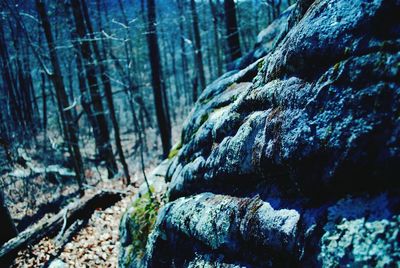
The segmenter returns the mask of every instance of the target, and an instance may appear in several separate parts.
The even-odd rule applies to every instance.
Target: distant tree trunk
[[[188,72],[188,62],[186,54],[185,36],[184,25],[183,20],[184,22],[184,15],[183,0],[177,0],[177,4],[179,13],[179,26],[180,38],[181,58],[182,78],[182,82],[184,90],[186,97],[186,104],[189,105],[189,97],[187,93],[188,91],[187,89],[189,85],[187,76]]]
[[[82,56],[80,52],[80,48],[78,42],[73,42],[74,49],[75,53],[76,70],[78,81],[78,85],[81,97],[80,100],[83,110],[87,117],[89,124],[93,131],[96,148],[101,148],[101,142],[99,138],[95,132],[98,128],[95,116],[92,109],[90,105],[90,95],[89,97],[86,81],[86,75],[83,62]],[[76,32],[72,30],[73,24],[69,17],[71,17],[69,6],[68,4],[65,4],[65,11],[68,16],[67,20],[68,26],[71,30],[70,32],[71,36],[71,40],[75,40],[78,38]]]
[[[31,97],[31,102],[33,103],[33,107],[32,108],[35,113],[36,114],[32,115],[33,119],[34,119],[33,126],[35,128],[34,132],[36,135],[37,131],[36,126],[40,126],[40,124],[36,124],[36,119],[35,115],[36,115],[38,120],[40,120],[40,115],[39,108],[37,100],[35,93],[35,91],[32,74],[31,73],[30,58],[27,56],[25,60],[24,60],[27,66],[26,69],[30,71],[27,74],[27,82],[29,85],[30,93],[29,93]],[[29,47],[25,47],[25,55],[29,55],[28,54]]]
[[[229,59],[231,62],[241,57],[242,56],[241,51],[239,33],[237,22],[236,11],[235,3],[234,0],[224,0],[224,6],[226,26],[227,40],[229,51],[230,58]]]
[[[168,50],[171,58],[172,60],[172,70],[174,81],[175,91],[175,95],[176,101],[179,101],[180,97],[182,93],[181,90],[181,86],[179,76],[177,71],[176,54],[176,47],[175,40],[171,40],[170,38],[170,42],[167,42],[168,46]],[[176,116],[176,109],[174,109],[174,116]],[[177,103],[177,105],[180,105],[180,103]]]
[[[29,134],[31,128],[32,118],[32,112],[29,94],[29,88],[26,79],[25,75],[26,76],[25,72],[22,67],[22,63],[18,56],[17,59],[17,73],[19,85],[18,88],[20,92],[20,98],[21,96],[20,102],[21,106],[17,107],[22,110],[23,118],[25,126],[26,129]]]
[[[97,124],[97,129],[94,129],[94,133],[99,140],[100,148],[98,148],[99,155],[105,162],[108,173],[108,177],[110,178],[114,177],[117,172],[117,167],[111,145],[110,140],[109,132],[105,115],[96,74],[95,61],[90,46],[90,42],[81,40],[79,43],[81,53],[86,62],[84,65],[92,101],[93,110]],[[84,17],[79,0],[71,0],[71,4],[75,21],[77,34],[82,39],[87,38],[87,31],[84,19]]]
[[[199,81],[201,89],[203,91],[206,86],[203,61],[200,32],[199,26],[198,17],[195,0],[190,0],[190,7],[192,18],[194,37],[194,50],[195,54],[196,72],[196,76],[199,80]],[[198,100],[197,99],[197,92],[194,92],[193,97],[194,101]],[[198,90],[196,89],[194,88],[194,90]]]
[[[197,92],[198,84],[198,80],[197,76],[195,76],[192,82],[192,90],[193,102],[195,102],[196,101],[198,97]]]
[[[7,101],[10,108],[10,113],[12,117],[12,126],[16,127],[17,126],[23,126],[23,117],[21,113],[23,111],[19,108],[19,104],[17,98],[16,86],[10,61],[5,39],[2,25],[0,25],[0,57],[2,64],[2,70],[1,70],[3,78],[4,84],[3,86],[5,87],[8,95]]]
[[[124,173],[126,180],[127,184],[130,184],[130,179],[129,170],[123,151],[121,142],[119,125],[117,119],[113,100],[111,83],[107,75],[107,66],[103,63],[107,60],[107,55],[103,44],[102,49],[103,56],[101,56],[97,42],[98,41],[93,40],[92,44],[95,54],[100,70],[101,74],[100,74],[104,89],[107,103],[110,114],[110,116],[114,131],[115,144],[120,161],[123,167]],[[93,27],[90,20],[88,10],[85,1],[82,1],[82,6],[85,19],[89,34],[90,34],[91,38],[94,38],[94,34]],[[100,22],[101,25],[101,19]]]
[[[147,15],[148,19],[147,24],[147,39],[149,54],[151,68],[152,78],[152,82],[156,113],[159,128],[160,132],[163,150],[163,157],[165,158],[168,156],[171,145],[171,128],[167,106],[165,94],[165,89],[163,85],[162,72],[162,68],[160,62],[160,52],[158,42],[156,24],[156,15],[155,0],[147,0]]]
[[[129,25],[129,23],[125,10],[122,0],[118,0],[118,2],[122,16],[123,22],[125,24],[126,28],[125,27],[126,33],[126,40],[124,43],[125,52],[127,59],[127,67],[128,73],[131,79],[135,80],[135,75],[138,68],[137,67],[135,58],[133,54],[134,49],[132,43],[132,34]]]
[[[85,78],[85,72],[84,70],[82,58],[81,59],[79,52],[76,56],[76,60],[77,72],[79,89],[81,94],[81,102],[83,110],[87,116],[88,121],[93,130],[97,128],[96,118],[95,117],[89,103],[90,97],[88,96],[88,92]],[[99,142],[99,138],[95,138],[95,143],[98,149],[101,145],[97,142]]]
[[[17,54],[16,60],[19,85],[18,90],[19,88],[21,99],[20,99],[22,105],[18,108],[23,111],[24,123],[27,131],[25,132],[30,135],[26,139],[36,138],[36,128],[34,122],[34,112],[33,105],[34,103],[33,86],[31,82],[31,76],[30,71],[28,54],[23,52],[24,48],[21,42],[20,34],[23,30],[17,25],[14,43],[14,47]]]
[[[0,216],[2,223],[1,222],[2,229],[0,233],[0,247],[9,240],[13,238],[18,235],[18,232],[5,202],[4,193],[3,195],[3,190],[0,190]]]
[[[141,66],[136,64],[134,52],[135,46],[132,45],[132,34],[129,26],[129,22],[127,17],[123,3],[121,0],[117,0],[122,14],[123,23],[128,26],[126,29],[126,42],[124,42],[124,46],[126,59],[126,63],[125,67],[126,71],[124,76],[129,83],[129,88],[125,92],[132,102],[134,99],[136,103],[140,108],[140,112],[146,114],[148,113],[145,105],[144,104],[143,97],[141,92],[137,86],[137,75],[142,71],[136,66]],[[145,130],[146,132],[146,127],[145,123],[150,126],[152,126],[152,121],[150,117],[146,117],[147,121],[141,120],[141,129],[143,132],[143,137],[144,141],[146,141],[146,137]],[[138,125],[134,124],[136,134],[138,134],[139,129]],[[136,113],[131,108],[132,116]],[[145,15],[143,10],[142,15],[145,20]],[[147,151],[147,142],[144,143],[146,149]],[[134,104],[132,103],[131,107],[134,108]],[[103,11],[107,12],[106,7]],[[115,63],[120,65],[118,61]]]
[[[167,94],[172,91],[172,85],[170,77],[170,72],[167,72],[172,69],[170,68],[169,63],[167,49],[167,39],[165,33],[164,27],[161,27],[164,25],[160,25],[159,30],[160,36],[161,46],[163,50],[161,54],[161,64],[164,68],[163,69],[164,73],[162,75],[164,82],[163,84],[164,88],[168,88],[169,90],[168,92],[164,91],[165,92],[164,96],[166,99],[166,103],[168,103],[167,110],[168,114],[175,120],[175,115],[173,110],[170,114],[169,109],[171,104],[172,107],[176,107],[176,106],[172,98],[172,94]]]
[[[214,43],[216,52],[217,68],[217,73],[218,77],[222,75],[222,62],[221,58],[220,45],[218,31],[218,19],[216,7],[212,0],[209,0],[209,2],[213,19],[213,27]]]
[[[46,83],[46,75],[43,71],[41,74],[42,84],[42,117],[43,139],[43,149],[44,153],[46,152],[47,148],[47,140],[46,142],[47,136],[47,102]]]
[[[77,180],[81,194],[83,194],[83,188],[84,172],[81,154],[79,147],[76,125],[71,112],[71,109],[64,109],[69,107],[68,97],[65,88],[57,54],[51,30],[50,22],[48,18],[43,0],[36,0],[36,5],[38,12],[47,41],[48,47],[53,68],[53,73],[51,77],[53,82],[59,104],[61,107],[60,112],[63,116],[64,121],[63,121],[65,132],[65,140],[67,141],[73,162]]]
[[[211,39],[212,34],[211,31],[206,31],[206,50],[207,62],[207,66],[209,77],[210,78],[212,78],[214,73],[214,67],[211,50],[213,46],[212,43]],[[202,17],[205,19],[209,17],[209,16],[207,13],[207,8],[206,4],[203,4],[202,7]],[[209,20],[206,20],[203,22],[205,29],[209,29],[210,28],[210,24]]]

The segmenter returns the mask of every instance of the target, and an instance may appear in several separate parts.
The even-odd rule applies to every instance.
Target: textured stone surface
[[[283,255],[291,255],[298,250],[298,235],[297,230],[300,218],[298,211],[285,209],[275,210],[268,204],[257,197],[251,198],[240,198],[209,193],[203,193],[189,197],[183,197],[167,204],[162,210],[156,224],[156,231],[152,233],[150,241],[147,245],[147,265],[153,267],[170,266],[174,264],[184,264],[186,259],[193,256],[204,248],[218,252],[228,252],[238,254],[241,262],[247,262],[252,261],[261,264],[268,260],[263,256],[259,256],[253,252],[254,248],[259,252],[270,252],[269,259],[279,258]],[[195,250],[186,247],[186,244],[174,243],[184,237],[193,237],[197,240],[192,243],[199,243],[199,248]],[[173,252],[186,252],[187,256],[181,259],[175,258]],[[169,242],[174,241],[169,246],[165,246],[165,241]]]
[[[136,232],[138,228],[137,223],[133,220],[131,216],[134,210],[134,206],[135,202],[143,196],[148,195],[148,190],[146,185],[142,184],[138,192],[132,199],[131,204],[126,211],[123,216],[120,222],[119,231],[119,236],[120,248],[118,256],[118,267],[140,267],[142,264],[140,260],[139,252],[135,252],[133,244],[133,237],[132,232]],[[147,178],[150,186],[155,195],[159,195],[166,191],[165,176],[170,163],[170,160],[165,160],[156,168],[149,174]]]
[[[187,268],[242,268],[247,266],[244,264],[232,263],[224,262],[224,257],[221,255],[216,256],[210,255],[196,255],[196,257],[188,263]]]
[[[329,267],[341,266],[349,263],[359,266],[387,267],[400,262],[400,232],[399,228],[400,224],[400,215],[393,216],[389,209],[390,199],[385,193],[374,198],[369,197],[357,198],[348,198],[340,201],[336,204],[328,209],[328,220],[324,227],[325,232],[321,239],[321,252],[318,257],[324,267]]]
[[[150,236],[142,266],[149,267],[329,267],[363,266],[393,267],[399,264],[399,236],[400,110],[400,0],[335,0],[301,0],[278,20],[276,29],[268,28],[265,33],[265,56],[246,67],[226,73],[205,89],[184,125],[180,148],[165,174],[169,184],[167,194],[170,201],[158,216],[156,228]],[[270,38],[266,33],[273,32],[280,36]]]

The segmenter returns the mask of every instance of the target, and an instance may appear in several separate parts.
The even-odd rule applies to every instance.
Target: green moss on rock
[[[139,259],[143,257],[145,249],[147,242],[148,236],[153,229],[154,225],[156,221],[158,211],[161,206],[161,200],[155,197],[152,197],[150,193],[148,192],[132,202],[132,211],[129,217],[130,224],[129,226],[129,230],[132,240],[129,257],[131,262],[131,258],[134,256]],[[150,189],[154,194],[155,190]]]
[[[178,143],[174,146],[173,147],[170,151],[168,157],[168,159],[171,159],[175,157],[179,152],[182,147],[182,143],[180,142]]]

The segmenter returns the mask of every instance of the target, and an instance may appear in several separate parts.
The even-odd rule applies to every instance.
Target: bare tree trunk
[[[85,67],[87,79],[92,100],[93,108],[98,128],[93,130],[98,138],[101,146],[98,149],[100,156],[105,162],[107,169],[109,178],[114,177],[117,172],[117,167],[111,145],[110,140],[109,132],[102,102],[96,74],[95,64],[89,41],[80,40],[79,45],[82,55],[86,62]],[[77,35],[82,39],[86,38],[87,31],[84,19],[84,17],[79,0],[72,0],[71,4],[75,20]]]
[[[187,93],[189,91],[185,90],[187,89],[189,84],[188,81],[187,77],[188,71],[188,62],[186,54],[186,50],[185,39],[184,35],[185,35],[183,19],[184,21],[184,15],[183,0],[177,0],[177,4],[179,13],[179,26],[180,38],[181,58],[182,78],[182,82],[184,91],[186,96],[186,104],[189,105],[189,97]]]
[[[124,48],[126,60],[127,62],[125,66],[126,71],[124,77],[129,83],[129,88],[125,92],[130,99],[135,101],[141,111],[144,111],[144,114],[147,114],[147,110],[144,104],[143,97],[141,92],[137,86],[137,78],[136,74],[141,72],[141,67],[139,71],[138,64],[137,66],[135,59],[134,47],[132,44],[132,34],[129,26],[129,22],[126,14],[124,6],[121,0],[117,0],[122,14],[123,22],[126,26],[126,42],[124,42]],[[134,124],[136,134],[139,135],[140,128],[143,132],[144,141],[146,138],[146,127],[144,123],[147,123],[150,127],[152,125],[151,118],[148,116],[146,122],[144,120],[140,120],[141,122],[141,126],[139,129],[138,125]],[[120,63],[117,60],[116,64],[118,64],[120,69],[123,69]],[[146,17],[143,10],[142,14],[144,19]],[[132,109],[132,116],[134,116],[135,111]],[[147,145],[145,141],[145,146],[147,151]],[[134,103],[130,106],[134,108]],[[105,13],[107,10],[105,7]]]
[[[43,152],[46,153],[47,149],[47,140],[46,142],[47,136],[47,102],[46,83],[46,75],[43,71],[41,74],[42,84],[42,117],[43,139]]]
[[[202,91],[206,87],[206,83],[205,79],[204,68],[201,43],[200,31],[199,26],[198,17],[195,0],[190,0],[190,7],[192,18],[194,37],[195,60],[196,64],[196,71],[197,75],[196,76],[199,80],[200,86]],[[197,92],[194,92],[194,101],[198,100],[197,99]]]
[[[152,77],[152,82],[156,113],[159,128],[161,136],[162,145],[163,149],[163,157],[165,158],[168,156],[171,145],[171,128],[167,106],[165,94],[165,89],[163,85],[162,72],[162,68],[160,62],[160,52],[158,42],[156,24],[156,17],[155,0],[147,0],[147,15],[148,19],[147,24],[147,39],[150,61]]]
[[[175,115],[173,110],[171,114],[169,111],[170,105],[174,107],[176,106],[172,98],[172,94],[167,94],[172,90],[171,85],[172,85],[170,77],[168,70],[172,70],[171,69],[169,65],[166,41],[165,31],[162,26],[161,24],[159,30],[161,37],[161,44],[164,51],[162,51],[161,64],[161,65],[166,68],[163,68],[164,72],[162,75],[164,81],[163,85],[165,90],[165,88],[171,89],[167,93],[164,89],[164,98],[166,99],[166,103],[169,104],[165,107],[167,108],[167,112],[170,116],[169,117],[170,120],[172,114],[172,117],[175,121]]]
[[[127,184],[130,184],[130,178],[128,165],[127,165],[123,151],[121,142],[119,125],[117,119],[115,111],[112,93],[112,89],[110,81],[107,75],[107,66],[103,63],[107,60],[107,56],[104,45],[102,46],[103,50],[103,57],[101,56],[97,42],[98,41],[93,40],[92,44],[95,54],[98,63],[100,63],[99,66],[101,74],[100,74],[104,89],[107,103],[109,108],[110,116],[114,131],[114,136],[116,149],[122,165]],[[90,20],[87,7],[85,1],[82,1],[82,6],[85,19],[89,34],[94,40],[94,34],[93,27]],[[100,22],[101,25],[101,19]]]
[[[83,187],[84,173],[82,159],[79,147],[76,125],[71,112],[71,109],[65,109],[70,106],[68,100],[59,63],[51,30],[50,22],[48,18],[43,0],[36,0],[36,5],[38,12],[47,41],[48,47],[53,68],[53,73],[51,77],[53,82],[59,104],[63,108],[59,110],[65,120],[63,121],[65,132],[65,140],[67,141],[73,162],[75,172],[81,195],[83,195]]]
[[[3,28],[0,24],[0,58],[3,66],[2,70],[2,74],[4,83],[4,87],[6,88],[8,95],[7,101],[10,108],[10,112],[12,117],[12,124],[16,129],[16,126],[23,126],[23,117],[21,113],[21,109],[19,109],[19,104],[17,98],[16,88],[15,81],[12,74],[11,64],[9,60],[9,56],[4,35]]]
[[[212,35],[211,31],[207,31],[210,27],[209,20],[207,19],[208,15],[207,12],[207,8],[208,6],[204,3],[202,3],[202,10],[203,24],[205,29],[207,29],[205,33],[206,33],[205,42],[205,50],[207,61],[208,78],[206,74],[207,79],[212,79],[214,73],[214,62],[213,60],[211,50],[212,52],[212,46],[211,35]]]
[[[209,0],[211,11],[213,18],[213,27],[214,43],[216,52],[217,68],[217,73],[218,77],[222,75],[222,62],[221,57],[220,46],[218,30],[218,19],[216,7],[212,0]]]
[[[242,56],[241,51],[239,33],[237,22],[236,11],[235,3],[234,0],[224,0],[224,6],[226,27],[227,41],[229,49],[230,60],[231,62],[241,57]]]
[[[127,68],[130,79],[135,80],[135,72],[131,70],[137,70],[137,68],[135,58],[133,54],[134,49],[132,45],[132,34],[130,30],[129,23],[122,0],[118,0],[118,2],[122,15],[124,25],[125,23],[126,29],[126,37],[127,41],[125,42],[124,43],[125,52],[127,59]]]

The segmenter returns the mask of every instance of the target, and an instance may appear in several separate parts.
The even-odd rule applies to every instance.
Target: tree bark
[[[79,147],[79,143],[75,121],[72,116],[71,109],[64,109],[70,106],[68,100],[59,63],[58,56],[57,56],[49,19],[48,18],[43,0],[36,0],[36,5],[38,12],[46,38],[53,68],[52,80],[56,93],[60,109],[60,112],[63,116],[64,121],[63,122],[65,139],[70,149],[69,149],[73,163],[74,168],[81,195],[83,195],[83,188],[84,172],[81,153]]]
[[[43,71],[41,74],[42,85],[41,89],[42,89],[42,118],[43,138],[43,153],[46,153],[47,149],[47,106],[47,102],[46,83],[46,75]]]
[[[126,56],[125,75],[122,77],[129,82],[129,87],[124,91],[128,98],[131,102],[131,107],[132,118],[135,114],[135,107],[133,101],[138,105],[141,113],[147,114],[147,110],[144,104],[143,98],[142,94],[137,85],[137,75],[141,75],[142,68],[138,68],[137,62],[135,59],[135,53],[134,53],[136,46],[132,46],[132,33],[130,27],[126,27],[125,35],[127,40],[124,44],[125,58]],[[146,127],[145,123],[151,127],[152,125],[151,118],[147,116],[146,121],[140,119],[140,124],[134,124],[136,134],[140,135],[139,130],[143,131],[144,140],[146,140]],[[123,22],[125,25],[129,25],[129,23],[122,0],[118,0],[119,7],[121,11],[122,15]],[[116,67],[123,70],[122,66],[117,59],[116,62]],[[146,19],[143,8],[141,14],[142,12],[143,19]],[[106,16],[107,18],[107,10],[105,7]],[[144,147],[147,148],[147,142]]]
[[[21,113],[21,109],[19,109],[19,104],[17,98],[15,79],[14,79],[10,61],[9,59],[9,55],[5,39],[2,25],[0,25],[0,57],[2,64],[3,68],[2,69],[2,73],[4,85],[8,94],[7,101],[10,108],[10,113],[12,117],[11,124],[15,129],[20,126],[23,126],[23,116]]]
[[[198,18],[198,14],[197,12],[195,0],[190,0],[190,7],[192,18],[193,29],[194,35],[194,43],[196,68],[197,78],[199,79],[199,83],[202,91],[203,90],[204,90],[206,86],[205,76],[204,72],[204,68],[202,50],[200,32]],[[194,92],[194,101],[198,100],[197,99],[197,92]]]
[[[234,0],[224,0],[224,4],[225,18],[226,26],[227,42],[229,50],[229,59],[231,62],[241,57],[242,56],[241,51],[239,33],[237,22],[236,12],[236,8]]]
[[[97,79],[96,74],[95,62],[90,45],[90,42],[86,40],[80,40],[79,45],[82,55],[85,60],[86,64],[84,64],[87,79],[92,100],[93,111],[95,116],[98,128],[94,130],[96,136],[99,140],[100,148],[97,148],[100,156],[105,162],[108,173],[108,177],[110,178],[114,177],[117,172],[117,167],[111,145],[110,140],[109,132],[103,106]],[[71,0],[71,4],[75,21],[77,34],[78,34],[79,38],[83,39],[87,38],[87,29],[85,24],[83,12],[82,12],[80,0]]]
[[[188,62],[186,54],[185,36],[184,25],[184,13],[183,0],[177,0],[177,3],[179,15],[179,26],[180,38],[181,58],[182,78],[182,83],[186,98],[186,104],[189,105],[189,99],[188,90],[185,89],[187,89],[189,85],[187,76],[188,74]]]
[[[157,120],[160,132],[163,150],[163,157],[165,158],[168,156],[171,145],[171,128],[167,106],[167,101],[165,95],[165,89],[163,85],[162,70],[160,62],[160,52],[158,42],[156,24],[155,0],[147,0],[147,39],[149,54],[151,68],[152,78],[152,82],[154,98]]]
[[[216,52],[217,68],[217,73],[218,77],[222,75],[222,61],[221,57],[220,46],[218,30],[218,21],[217,10],[215,5],[213,2],[213,0],[209,0],[211,11],[213,18],[213,27],[214,43]]]
[[[110,114],[110,116],[114,131],[115,144],[120,161],[123,167],[124,173],[126,180],[127,184],[130,184],[130,180],[129,169],[123,152],[120,135],[120,130],[115,111],[114,103],[113,99],[111,83],[107,75],[107,66],[103,63],[107,61],[107,56],[104,45],[102,46],[103,50],[101,55],[97,41],[93,40],[92,45],[96,59],[99,64],[100,72],[100,76],[102,81],[105,94],[106,100]],[[92,24],[89,17],[89,13],[85,1],[82,1],[82,7],[86,23],[90,37],[94,39],[94,32]]]

